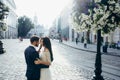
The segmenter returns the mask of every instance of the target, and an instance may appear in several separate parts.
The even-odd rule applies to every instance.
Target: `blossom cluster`
[[[115,30],[117,26],[118,28],[120,24],[120,5],[119,0],[108,0],[105,5],[105,3],[102,3],[102,0],[94,0],[94,1],[96,4],[98,6],[93,9],[91,9],[87,10],[91,13],[88,15],[87,15],[83,13],[80,14],[79,19],[80,19],[79,22],[80,20],[79,24],[75,22],[73,23],[78,25],[76,26],[79,27],[80,30],[84,30],[88,29],[91,30],[89,29],[93,30],[97,30],[101,29],[103,33],[108,33]]]
[[[7,31],[8,27],[7,24],[2,21],[0,21],[0,31]]]
[[[5,19],[8,14],[9,10],[9,8],[4,4],[0,2],[0,31],[6,31],[8,27],[5,22],[6,20]]]

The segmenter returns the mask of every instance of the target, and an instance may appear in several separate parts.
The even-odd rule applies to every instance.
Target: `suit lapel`
[[[36,52],[36,50],[33,46],[29,46],[29,48],[34,49]]]

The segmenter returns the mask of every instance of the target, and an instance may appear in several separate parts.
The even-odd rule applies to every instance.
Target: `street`
[[[94,68],[96,53],[88,52],[83,51],[72,48],[65,45],[54,40],[51,40],[52,44],[53,53],[54,57],[54,60],[50,68],[52,75],[52,79],[55,80],[91,80],[94,74]],[[24,51],[26,47],[30,44],[28,39],[24,39],[23,42],[19,42],[19,40],[17,39],[5,39],[7,40],[2,40],[4,44],[3,45],[6,51],[6,53],[0,55],[0,80],[26,80],[25,73],[26,69],[26,65],[24,57]],[[103,70],[102,74],[105,80],[120,80],[120,67],[119,69],[120,63],[120,57],[108,55],[102,55],[102,70]]]

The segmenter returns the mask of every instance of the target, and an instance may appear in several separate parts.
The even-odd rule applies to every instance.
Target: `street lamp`
[[[95,78],[94,76],[93,80],[104,80],[102,76],[101,75],[102,71],[101,67],[102,69],[101,56],[101,39],[102,41],[101,34],[101,30],[105,33],[110,33],[108,32],[113,31],[117,28],[115,27],[118,27],[120,23],[120,12],[119,14],[120,8],[119,9],[120,3],[118,1],[120,0],[100,0],[100,2],[98,3],[100,6],[104,6],[105,10],[104,8],[105,16],[104,17],[102,17],[103,22],[106,22],[103,24],[104,23],[100,23],[98,22],[97,24],[100,29],[98,30],[97,31],[97,51],[95,65]],[[108,15],[109,16],[105,17],[106,15],[105,15],[106,13]],[[101,25],[101,26],[105,26],[101,28],[99,26]],[[94,3],[94,0],[91,1]],[[93,12],[93,7],[92,10]]]
[[[9,11],[9,8],[2,3],[0,1],[0,33],[2,31],[6,31],[7,30],[7,26],[5,22],[4,21],[5,17],[6,19]],[[0,54],[3,54],[5,51],[4,50],[2,41],[0,41]],[[0,36],[2,36],[1,33]]]
[[[97,52],[95,62],[95,71],[94,69],[95,74],[92,80],[104,80],[103,76],[101,75],[102,71],[102,67],[101,56],[101,29],[100,29],[98,30],[97,31]],[[93,10],[95,6],[94,4],[95,4],[94,0],[92,0],[92,2],[91,11],[92,9],[91,13],[92,11],[91,16],[92,21],[93,19],[93,15],[94,11]]]

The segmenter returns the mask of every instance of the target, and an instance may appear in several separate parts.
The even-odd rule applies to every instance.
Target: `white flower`
[[[95,3],[97,3],[101,2],[101,0],[95,0]]]
[[[120,4],[118,3],[116,3],[114,13],[120,13]]]
[[[111,19],[112,21],[113,23],[115,19],[115,18],[113,15]]]
[[[97,30],[102,29],[102,26],[101,25],[97,25]]]
[[[88,15],[82,14],[81,15],[83,20],[86,20],[90,17]]]
[[[8,26],[4,23],[3,22],[1,26],[0,24],[0,31],[7,31]]]
[[[113,6],[109,6],[109,8],[112,12],[114,10]]]
[[[89,20],[88,20],[85,22],[89,25],[91,25],[91,21]]]
[[[2,28],[3,31],[7,31],[8,27],[5,23]]]
[[[83,28],[86,26],[85,22],[82,22],[84,23],[80,26]]]
[[[107,6],[104,6],[105,12],[107,10]]]
[[[115,7],[119,7],[120,5],[119,3],[114,4],[117,6]]]
[[[91,13],[91,11],[92,10],[88,9],[88,12]]]
[[[113,0],[109,0],[108,3],[111,4],[115,4],[115,1]]]
[[[97,12],[97,8],[92,9],[96,12]]]
[[[109,23],[106,25],[111,26],[111,24]]]
[[[114,27],[114,24],[111,24],[110,27]]]

